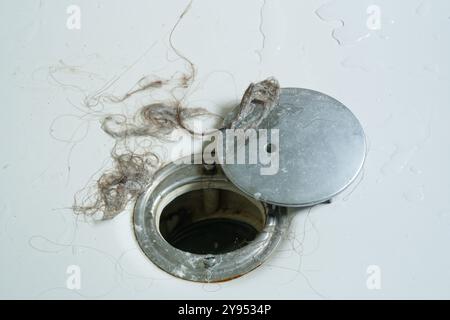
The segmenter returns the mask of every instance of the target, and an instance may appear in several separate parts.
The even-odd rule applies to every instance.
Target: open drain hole
[[[259,233],[264,229],[266,218],[266,211],[263,205],[248,198],[240,193],[224,189],[202,189],[189,191],[176,197],[163,208],[159,220],[159,231],[166,241],[174,247],[180,250],[196,254],[222,254],[240,249],[256,238]]]

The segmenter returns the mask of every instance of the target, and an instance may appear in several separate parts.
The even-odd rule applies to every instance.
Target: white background
[[[174,32],[173,44],[197,66],[196,89],[186,104],[206,107],[219,113],[237,102],[249,83],[271,75],[276,76],[284,87],[304,87],[327,93],[347,105],[360,120],[367,134],[369,151],[363,178],[355,189],[347,190],[344,198],[329,205],[298,211],[289,234],[281,247],[266,264],[244,277],[226,283],[205,285],[175,279],[159,270],[140,253],[133,236],[130,210],[105,223],[90,223],[80,217],[76,220],[70,209],[74,193],[84,186],[95,172],[109,165],[109,154],[113,141],[101,131],[99,119],[80,119],[79,105],[85,94],[97,91],[109,80],[121,75],[110,91],[123,94],[141,77],[148,74],[167,76],[178,70],[185,70],[185,64],[175,55],[168,42],[169,33],[187,5],[187,1],[43,1],[0,1],[0,90],[2,123],[0,127],[0,298],[139,298],[150,299],[189,298],[193,299],[262,298],[450,298],[450,151],[449,147],[450,81],[450,1],[427,0],[279,1],[195,1]],[[68,5],[77,5],[81,10],[81,30],[69,30],[66,26]],[[81,290],[71,290],[66,287],[67,267],[77,265],[81,270]],[[381,271],[381,289],[372,291],[367,286],[367,268],[375,264]],[[374,22],[370,5],[377,5],[380,13],[380,30]]]

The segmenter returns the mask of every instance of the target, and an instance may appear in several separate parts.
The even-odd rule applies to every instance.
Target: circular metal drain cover
[[[248,160],[243,164],[223,164],[222,168],[229,179],[240,189],[247,194],[265,202],[282,206],[293,207],[309,206],[327,201],[342,191],[353,182],[362,168],[366,152],[365,135],[359,122],[349,109],[332,97],[316,91],[298,88],[285,88],[281,90],[278,103],[260,125],[258,129],[279,130],[279,145],[269,144],[266,148],[266,152],[279,152],[278,172],[272,175],[262,175],[261,170],[264,166],[260,162],[250,165]],[[236,148],[247,148],[242,143]]]

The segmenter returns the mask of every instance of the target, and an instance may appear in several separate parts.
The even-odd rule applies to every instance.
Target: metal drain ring
[[[282,207],[267,205],[247,196],[234,186],[224,175],[218,166],[214,174],[205,171],[203,165],[189,164],[169,164],[156,174],[153,181],[145,193],[140,196],[136,204],[133,217],[135,234],[139,245],[146,256],[157,266],[171,275],[187,280],[199,282],[217,282],[230,280],[246,274],[263,263],[275,249],[279,243],[288,226],[287,217],[287,209]],[[190,191],[209,188],[225,189],[239,194],[245,197],[250,201],[266,209],[266,223],[264,229],[258,234],[257,238],[245,246],[234,251],[222,254],[213,254],[202,255],[182,251],[169,244],[163,237],[159,231],[159,216],[163,208],[176,197]]]

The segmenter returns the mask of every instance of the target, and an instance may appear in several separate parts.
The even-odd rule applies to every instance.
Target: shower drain
[[[266,155],[276,156],[278,168],[273,174],[263,175],[264,164],[249,161],[249,152],[244,151],[251,140],[244,140],[235,147],[228,148],[227,143],[224,150],[227,155],[242,151],[245,159],[244,164],[227,163],[213,164],[179,164],[186,161],[169,164],[157,173],[148,189],[138,199],[134,213],[134,228],[137,240],[145,255],[155,264],[166,272],[183,279],[201,282],[217,282],[236,278],[252,270],[263,263],[276,248],[288,227],[287,207],[306,207],[321,203],[328,202],[352,184],[361,171],[366,153],[366,146],[364,132],[357,118],[343,104],[331,97],[316,91],[298,88],[283,88],[275,105],[260,122],[256,129],[277,131],[280,135],[257,148]],[[251,115],[265,107],[264,103],[257,99],[250,102]],[[235,117],[236,112],[231,112],[228,120]]]
[[[216,282],[229,280],[245,274],[262,264],[276,248],[288,226],[286,208],[268,205],[245,195],[228,180],[218,166],[206,169],[203,165],[185,164],[181,165],[170,164],[158,172],[147,192],[140,197],[136,205],[134,217],[134,230],[139,244],[146,256],[161,269],[173,275],[183,279],[201,282]]]

